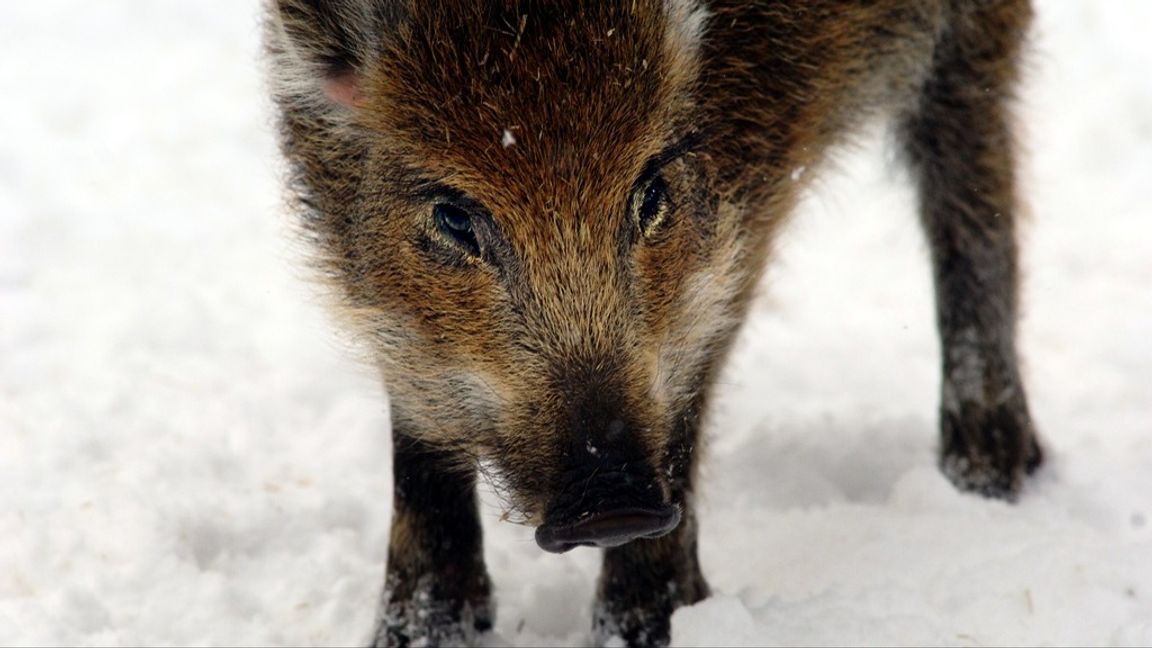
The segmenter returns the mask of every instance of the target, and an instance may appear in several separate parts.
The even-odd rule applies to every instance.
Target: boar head
[[[715,116],[701,96],[701,51],[707,16],[688,0],[630,0],[626,2],[398,2],[281,0],[274,5],[268,27],[276,97],[293,187],[319,266],[337,293],[339,314],[364,342],[387,383],[395,431],[457,453],[464,468],[490,468],[513,510],[535,525],[540,546],[558,552],[582,544],[611,545],[666,532],[678,524],[702,400],[727,347],[755,273],[742,212],[722,187],[728,172],[711,141]]]

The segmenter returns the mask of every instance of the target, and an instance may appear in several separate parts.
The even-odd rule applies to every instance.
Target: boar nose
[[[538,545],[548,552],[561,553],[579,546],[615,547],[639,538],[654,538],[668,533],[680,523],[680,507],[665,501],[664,488],[636,445],[625,424],[618,419],[596,427],[602,434],[577,434],[565,458],[565,470],[558,490],[535,534]]]
[[[653,508],[626,507],[591,514],[570,524],[539,526],[534,535],[539,546],[547,552],[562,553],[579,546],[591,546],[606,548],[619,546],[639,538],[654,538],[662,536],[674,529],[680,522],[681,514],[679,507],[667,504]]]

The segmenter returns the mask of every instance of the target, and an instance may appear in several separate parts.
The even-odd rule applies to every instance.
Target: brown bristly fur
[[[708,595],[697,561],[691,484],[709,394],[780,230],[806,182],[830,151],[870,116],[893,116],[921,195],[921,215],[933,252],[943,355],[941,466],[958,487],[1012,500],[1040,458],[1015,360],[1016,275],[1010,102],[1030,10],[1027,0],[812,0],[805,2],[730,0],[489,0],[270,0],[266,37],[291,186],[319,272],[330,285],[339,317],[367,348],[391,396],[397,489],[388,580],[376,642],[463,642],[492,622],[473,487],[478,468],[495,473],[510,507],[533,524],[553,523],[575,475],[590,462],[614,455],[685,514],[671,534],[607,550],[596,618],[601,639],[619,632],[630,644],[667,643],[670,611]],[[433,216],[446,204],[468,213],[471,240],[458,238]]]

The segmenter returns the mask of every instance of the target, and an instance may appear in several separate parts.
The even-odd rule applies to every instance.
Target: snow
[[[279,171],[259,69],[257,4],[253,1],[48,1],[0,5],[0,433],[0,644],[348,645],[367,639],[382,578],[391,492],[385,402],[370,372],[358,365],[325,316],[280,203]],[[1152,4],[1142,0],[1039,0],[1039,22],[1021,119],[1028,151],[1021,177],[1032,217],[1026,231],[1023,345],[1031,404],[1050,458],[1015,506],[956,494],[933,465],[939,382],[928,269],[907,188],[878,133],[839,157],[836,171],[820,175],[787,236],[723,384],[711,425],[702,496],[702,561],[715,595],[672,619],[676,644],[1078,644],[1149,645],[1152,641],[1152,233],[1152,41]],[[488,645],[586,645],[598,554],[588,549],[557,557],[538,550],[529,529],[502,522],[486,508],[489,564],[497,586],[498,621]]]

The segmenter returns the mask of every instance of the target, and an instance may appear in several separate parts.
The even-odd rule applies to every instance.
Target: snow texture
[[[391,495],[386,403],[370,372],[355,363],[319,305],[281,206],[280,172],[259,65],[259,11],[255,0],[45,1],[0,4],[0,583],[0,644],[349,645],[367,641],[382,581]],[[1026,155],[1021,174],[1031,217],[1025,231],[1022,343],[1032,408],[1049,457],[1015,506],[957,493],[935,469],[938,356],[927,262],[907,185],[879,131],[864,138],[813,185],[774,265],[722,384],[710,428],[702,496],[702,561],[716,595],[673,617],[675,644],[1152,645],[1152,89],[1152,4],[1146,0],[1038,0],[1039,20],[1021,112]],[[497,590],[499,619],[487,645],[587,645],[598,553],[544,554],[529,529],[502,522],[486,507],[487,555]]]

